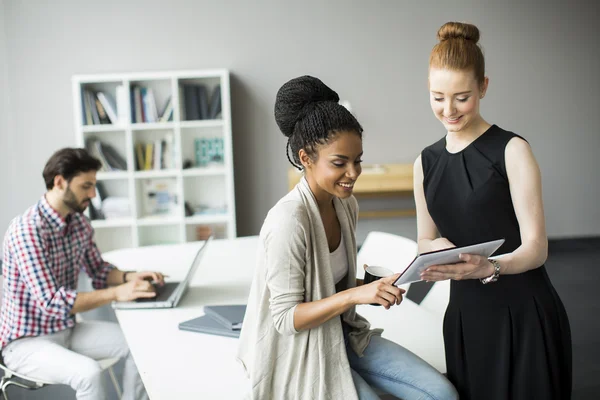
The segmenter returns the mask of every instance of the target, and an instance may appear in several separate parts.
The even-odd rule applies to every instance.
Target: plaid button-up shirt
[[[2,304],[0,319],[0,349],[15,339],[26,336],[39,336],[53,333],[75,326],[75,317],[69,314],[75,302],[79,272],[82,268],[92,279],[92,285],[96,290],[106,287],[107,275],[115,267],[104,261],[93,239],[93,229],[87,219],[80,213],[70,214],[65,220],[51,207],[43,195],[39,202],[11,222],[4,239],[2,272],[4,277]]]

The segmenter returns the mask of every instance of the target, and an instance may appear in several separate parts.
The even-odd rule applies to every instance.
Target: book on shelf
[[[159,122],[167,122],[172,120],[173,110],[173,103],[172,96],[169,96],[165,105],[161,113],[161,118],[160,116]]]
[[[141,142],[136,142],[135,147],[137,165],[136,169],[141,171],[145,169],[145,161],[144,150],[145,152],[144,144]]]
[[[147,143],[146,146],[145,158],[144,163],[144,170],[148,170],[152,169],[153,161],[153,143]]]
[[[89,205],[89,209],[90,219],[94,220],[101,219],[106,219],[102,211],[102,201],[108,196],[101,182],[96,182],[96,197],[92,198]]]
[[[156,107],[156,103],[153,92],[152,88],[146,88],[142,87],[141,90],[143,113],[142,111],[143,117],[143,122],[154,123],[158,121],[158,113]]]
[[[189,84],[183,84],[184,97],[185,111],[186,120],[200,120],[200,112],[198,92],[197,91],[195,85]]]
[[[136,142],[135,148],[137,167],[138,170],[151,170],[174,169],[176,166],[176,149],[174,145],[174,138],[172,133],[167,133],[164,138],[145,143],[141,141]]]
[[[100,118],[98,114],[98,110],[96,106],[96,101],[95,96],[92,92],[88,90],[84,90],[83,94],[84,96],[84,107],[86,111],[86,125],[93,125],[100,124]]]
[[[220,84],[217,84],[213,90],[210,101],[210,110],[208,118],[211,119],[219,119],[221,112],[221,91]]]
[[[199,105],[199,112],[201,120],[209,119],[209,114],[208,93],[205,85],[200,84],[195,87],[198,93]]]
[[[106,93],[102,92],[97,92],[96,95],[105,113],[112,124],[116,124],[119,122],[117,113],[116,109],[116,105],[110,95]]]
[[[189,121],[210,119],[211,107],[209,103],[208,92],[206,86],[202,84],[197,84],[187,83],[182,85],[183,89],[183,99],[185,119]]]
[[[93,124],[91,112],[91,108],[88,105],[89,100],[87,95],[87,91],[85,90],[83,86],[81,88],[81,95],[82,117],[82,124],[85,125],[89,125]]]
[[[86,148],[91,155],[99,160],[102,166],[101,171],[123,171],[127,169],[127,165],[125,159],[110,145],[102,142],[96,138],[93,137],[86,140]]]
[[[101,124],[109,124],[111,123],[104,108],[102,104],[96,95],[92,94],[93,97],[94,95],[94,102],[97,110],[100,123]]]
[[[133,86],[133,89],[131,93],[132,101],[131,99],[132,121],[134,123],[144,123],[144,118],[143,111],[141,87],[139,86]]]
[[[126,87],[123,85],[118,85],[116,88],[116,100],[117,118],[118,122],[122,123],[126,123],[128,120],[127,112],[128,110],[128,95]]]

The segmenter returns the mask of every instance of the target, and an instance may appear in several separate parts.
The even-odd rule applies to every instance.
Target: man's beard
[[[77,201],[75,194],[71,191],[69,187],[67,186],[65,193],[62,200],[65,205],[74,212],[82,213],[86,210],[87,206],[82,204],[90,200],[86,199],[80,202]]]

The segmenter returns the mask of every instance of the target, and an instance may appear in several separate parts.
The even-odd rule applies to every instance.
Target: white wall
[[[15,158],[11,150],[14,136],[11,132],[11,120],[12,114],[10,111],[8,70],[7,69],[9,56],[6,48],[7,38],[5,33],[4,0],[0,0],[0,106],[0,232],[0,238],[4,237],[4,232],[8,224],[12,213],[8,210],[14,210],[9,190],[12,185],[12,175],[9,171],[14,167],[14,162]],[[0,244],[0,254],[2,253]]]
[[[91,1],[69,0],[51,2],[4,0],[4,38],[0,37],[0,55],[8,70],[8,86],[12,108],[0,107],[2,129],[0,153],[3,193],[11,185],[9,203],[0,208],[0,231],[4,231],[9,219],[35,202],[44,190],[41,173],[45,161],[57,147],[75,145],[70,77],[74,74],[129,71],[224,67],[232,71],[232,100],[238,229],[240,235],[256,234],[268,209],[286,192],[285,139],[277,130],[272,111],[276,90],[288,79],[303,74],[313,74],[335,89],[343,99],[349,100],[365,130],[365,163],[412,162],[421,149],[445,134],[429,108],[426,82],[428,57],[438,26],[451,19],[472,22],[480,26],[491,84],[481,111],[488,120],[528,138],[542,168],[548,233],[552,237],[600,235],[600,186],[596,173],[600,168],[600,136],[596,115],[600,61],[597,49],[599,6],[582,0],[568,2],[548,1],[537,4],[512,0],[503,2],[459,0],[451,2],[427,1],[259,1],[251,4],[243,1]],[[385,222],[386,229],[399,229],[414,236],[414,221]],[[12,159],[20,168],[12,184],[5,171]],[[12,118],[14,129],[7,130],[7,118]],[[368,227],[382,226],[371,220]],[[1,102],[7,101],[4,89]]]

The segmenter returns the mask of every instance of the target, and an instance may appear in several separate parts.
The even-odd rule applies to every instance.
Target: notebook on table
[[[204,307],[205,313],[225,326],[230,329],[239,330],[241,329],[243,320],[245,313],[246,309],[246,305],[221,305],[217,306],[208,306]]]
[[[206,315],[179,323],[179,329],[196,332],[232,337],[239,337],[246,308],[246,305],[227,305],[223,306],[208,306],[204,307]]]
[[[205,315],[200,317],[180,323],[179,325],[179,329],[189,331],[210,334],[230,337],[239,338],[241,330],[236,330],[230,329],[226,327],[219,322],[208,315]]]

